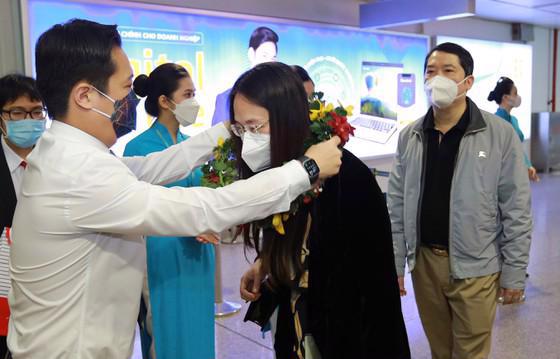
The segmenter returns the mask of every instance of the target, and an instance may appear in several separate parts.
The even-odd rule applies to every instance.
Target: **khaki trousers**
[[[482,277],[463,279],[451,279],[450,274],[449,257],[437,255],[429,248],[422,246],[418,252],[416,265],[412,273],[413,285],[421,321],[429,342],[432,354],[432,359],[487,359],[490,353],[492,328],[495,317],[499,287],[499,273]]]

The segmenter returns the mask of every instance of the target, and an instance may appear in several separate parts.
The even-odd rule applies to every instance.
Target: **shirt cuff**
[[[211,143],[213,143],[217,145],[218,141],[219,138],[223,138],[225,140],[231,137],[231,134],[227,129],[223,122],[212,127],[205,132],[210,138],[211,139]]]
[[[283,165],[282,168],[286,170],[289,176],[285,176],[290,180],[290,192],[298,195],[304,193],[312,188],[307,171],[303,167],[300,161],[296,160],[293,160]]]
[[[526,273],[527,273],[526,269],[520,268],[515,268],[505,264],[503,264],[500,276],[500,284],[501,288],[514,289],[525,289]]]

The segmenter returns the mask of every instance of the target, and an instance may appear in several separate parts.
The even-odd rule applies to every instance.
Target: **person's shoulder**
[[[342,164],[338,176],[341,180],[347,186],[359,187],[368,186],[375,180],[373,174],[366,164],[351,152],[343,148]]]
[[[369,170],[366,164],[350,151],[346,149],[342,149],[342,166],[346,167],[351,168],[354,170],[366,171],[370,171]]]
[[[229,88],[224,91],[220,93],[217,95],[217,99],[223,100],[228,98],[231,92],[232,88]]]
[[[486,122],[486,125],[492,128],[496,128],[498,130],[511,131],[512,127],[510,123],[506,121],[500,116],[481,109],[479,109],[484,121]]]
[[[124,152],[124,156],[132,156],[147,155],[150,151],[149,146],[154,142],[155,134],[153,127],[151,127],[146,130],[135,137],[126,144]]]

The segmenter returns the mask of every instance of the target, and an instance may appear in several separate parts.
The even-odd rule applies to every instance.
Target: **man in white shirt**
[[[14,219],[11,264],[12,286],[9,299],[12,313],[7,344],[15,358],[124,359],[130,357],[145,267],[145,246],[141,235],[192,236],[208,232],[218,232],[236,225],[288,210],[291,201],[311,187],[310,179],[316,177],[298,161],[291,161],[282,167],[265,171],[251,178],[220,189],[153,186],[176,181],[207,160],[219,137],[229,137],[229,132],[223,124],[161,152],[144,157],[116,158],[108,149],[117,141],[113,126],[128,105],[125,99],[131,88],[132,73],[129,61],[122,49],[116,26],[103,25],[84,20],[73,20],[68,23],[55,26],[40,36],[36,46],[37,83],[53,122],[30,154]],[[314,160],[322,178],[338,173],[341,153],[336,139],[308,149],[306,155]]]
[[[10,252],[10,230],[19,193],[24,170],[26,166],[26,158],[39,138],[43,134],[46,113],[34,79],[18,74],[10,74],[0,78],[0,204],[0,342],[0,358],[5,358],[7,351],[6,337],[8,329],[9,309],[7,297],[10,286],[9,260]]]

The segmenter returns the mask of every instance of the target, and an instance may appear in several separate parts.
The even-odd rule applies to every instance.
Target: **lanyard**
[[[156,132],[158,136],[162,142],[166,147],[166,148],[170,147],[170,145],[165,139],[162,134],[159,130],[160,129],[155,129]],[[179,132],[178,131],[177,138],[177,142],[178,144],[183,137],[183,135]]]
[[[158,136],[162,142],[168,149],[170,146],[163,136],[159,129],[155,129],[156,132]],[[177,142],[178,144],[181,139],[183,139],[184,134],[183,136],[181,133],[181,132],[178,132],[177,137]],[[191,177],[191,181],[194,177],[194,171],[187,177]]]
[[[156,129],[156,132],[159,137],[164,145],[165,145],[166,148],[170,147],[170,146],[163,136],[159,130],[160,129]]]

